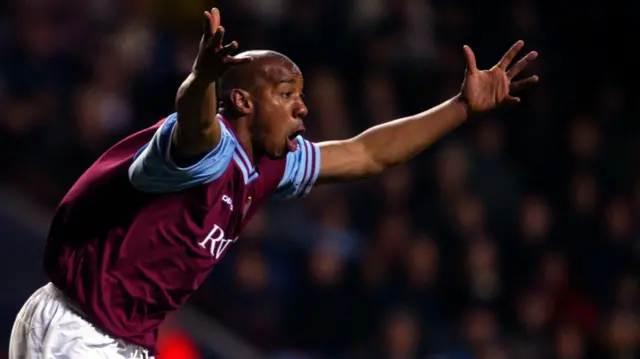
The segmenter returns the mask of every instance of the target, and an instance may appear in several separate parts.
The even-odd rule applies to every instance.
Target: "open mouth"
[[[296,138],[304,133],[304,127],[300,127],[295,131],[290,134],[287,139],[287,146],[289,151],[293,152],[297,150],[298,148],[298,143],[296,139]]]

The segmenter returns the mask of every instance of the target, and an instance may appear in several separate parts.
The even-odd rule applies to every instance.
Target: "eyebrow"
[[[278,82],[279,84],[286,83],[290,84],[294,84],[296,83],[296,79],[292,77],[287,77],[283,79],[282,79]]]

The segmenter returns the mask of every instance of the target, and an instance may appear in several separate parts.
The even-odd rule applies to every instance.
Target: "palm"
[[[467,72],[462,86],[461,93],[462,97],[472,112],[484,112],[495,108],[505,103],[516,103],[520,101],[519,97],[514,97],[512,93],[538,81],[538,76],[532,76],[520,81],[513,81],[513,78],[519,74],[527,65],[531,61],[537,57],[537,52],[533,51],[528,54],[509,69],[507,69],[517,54],[525,44],[521,41],[517,41],[503,57],[498,64],[488,70],[480,70],[477,68],[475,56],[469,47],[465,45],[464,49],[467,65]]]

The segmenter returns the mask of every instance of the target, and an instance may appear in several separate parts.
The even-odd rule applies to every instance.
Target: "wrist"
[[[187,104],[194,100],[199,101],[198,99],[205,95],[209,87],[213,82],[199,76],[196,73],[192,72],[183,82],[178,89],[176,97],[176,103],[179,107],[181,103],[182,105]]]
[[[200,86],[205,87],[214,82],[215,82],[215,79],[211,78],[210,76],[206,76],[203,72],[197,71],[196,72],[195,70],[190,73],[185,82],[188,82],[194,86]]]
[[[464,120],[468,119],[471,115],[472,112],[468,103],[462,94],[461,93],[457,95],[451,100],[452,105],[458,108],[462,114],[464,118]]]
[[[191,93],[197,93],[206,91],[210,85],[215,82],[195,72],[192,72],[184,81],[180,87],[179,92],[183,92],[187,91]]]

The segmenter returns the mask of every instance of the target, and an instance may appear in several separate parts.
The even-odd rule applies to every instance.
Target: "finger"
[[[507,70],[506,69],[513,60],[524,45],[524,42],[521,40],[519,40],[507,51],[498,64],[498,67],[502,68],[503,70]]]
[[[515,104],[520,103],[521,99],[518,97],[516,97],[508,95],[507,96],[505,99],[505,102]]]
[[[220,54],[223,56],[229,56],[237,50],[238,46],[238,44],[236,40],[225,46],[220,50]]]
[[[221,48],[222,46],[222,41],[224,37],[225,33],[225,31],[224,27],[220,26],[215,33],[211,41],[210,45],[216,48]]]
[[[221,44],[223,43],[225,32],[226,34],[226,29],[222,26],[220,26],[217,31],[218,31],[220,35],[219,42],[217,43]]]
[[[228,56],[224,58],[223,62],[228,65],[238,65],[246,63],[253,61],[253,57],[236,57]]]
[[[538,82],[539,79],[537,75],[533,75],[525,79],[511,83],[509,88],[510,92],[520,90]]]
[[[511,79],[518,75],[529,63],[537,58],[538,54],[536,51],[529,52],[526,56],[521,59],[512,67],[511,67],[507,73],[508,78]]]
[[[465,55],[467,72],[471,73],[477,71],[477,67],[476,60],[474,53],[470,47],[464,44],[463,49]]]
[[[211,30],[211,22],[212,20],[211,15],[209,12],[205,12],[204,14],[203,31],[203,35],[205,42],[209,40],[213,34]]]
[[[220,11],[216,8],[212,8],[211,13],[212,20],[211,23],[211,33],[215,33],[220,26],[221,22]]]

